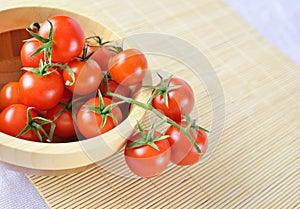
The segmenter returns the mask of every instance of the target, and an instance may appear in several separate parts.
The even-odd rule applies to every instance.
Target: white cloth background
[[[225,0],[225,1],[264,36],[288,56],[292,59],[300,66],[300,26],[299,22],[300,18],[300,4],[298,0],[231,0]]]
[[[0,168],[0,208],[3,209],[47,209],[48,207],[40,196],[37,191],[29,181],[23,174],[2,168]]]
[[[252,1],[244,0],[225,0],[229,5],[239,13],[255,28],[275,45],[296,62],[300,65],[300,27],[299,23],[300,15],[300,5],[298,0],[250,0]],[[22,174],[12,171],[0,167],[0,209],[16,209],[20,208],[33,209],[43,209],[48,207],[35,189],[26,177]]]

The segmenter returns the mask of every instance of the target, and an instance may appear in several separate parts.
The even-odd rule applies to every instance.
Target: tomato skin
[[[114,52],[109,49],[109,47],[105,46],[91,46],[89,47],[88,48],[87,55],[88,55],[94,51],[95,51],[93,55],[92,54],[91,59],[95,60],[103,72],[108,70],[108,64],[110,60],[115,54]]]
[[[58,113],[64,109],[64,108],[60,103],[53,108],[47,111],[46,116],[47,119],[53,120],[56,125],[54,133],[55,136],[66,138],[70,138],[76,135],[75,126],[73,119],[72,113],[70,111],[66,110],[57,118],[54,120],[54,119]]]
[[[197,130],[197,136],[196,140],[193,134],[190,130],[191,135],[195,140],[196,143],[202,152],[200,155],[197,151],[186,136],[176,128],[174,126],[170,126],[167,130],[165,134],[171,136],[168,138],[171,148],[171,157],[170,159],[172,163],[182,166],[191,165],[198,162],[202,157],[205,154],[208,144],[207,136],[205,132],[201,130]],[[188,126],[186,122],[182,122],[178,125],[180,125],[184,127]]]
[[[155,143],[159,149],[159,151],[155,149],[149,145],[140,146],[140,147],[131,148],[127,147],[133,142],[138,139],[142,137],[140,133],[137,133],[130,138],[127,142],[124,152],[125,158],[126,163],[131,171],[140,177],[149,178],[159,175],[165,170],[168,165],[170,161],[170,157],[171,153],[170,145],[167,139],[160,140],[155,142]],[[153,136],[161,136],[161,133],[155,131]]]
[[[117,106],[112,109],[111,112],[116,118],[118,122],[119,123],[115,123],[115,122],[111,117],[107,117],[107,120],[104,126],[100,131],[99,128],[102,122],[102,116],[87,109],[86,108],[85,106],[92,106],[99,107],[100,105],[99,99],[98,97],[94,97],[94,98],[89,99],[80,109],[77,115],[77,125],[79,130],[83,136],[87,138],[91,138],[97,136],[106,132],[112,129],[119,124],[122,120],[122,113],[119,107]],[[110,99],[105,97],[103,97],[105,107],[106,106],[107,106],[113,103],[114,102]]]
[[[68,65],[74,73],[75,77],[75,81],[73,85],[67,87],[70,91],[78,95],[85,95],[96,91],[98,88],[102,80],[103,79],[101,70],[99,66],[94,60],[90,59],[88,61],[84,62],[78,60],[74,60],[68,63]],[[72,79],[67,70],[63,70],[63,75],[64,81],[72,81]]]
[[[174,86],[179,85],[182,87],[172,90],[171,89],[168,93],[168,108],[165,104],[164,100],[163,95],[160,95],[154,98],[152,102],[152,106],[161,112],[168,117],[172,119],[176,122],[180,122],[182,118],[182,116],[186,114],[186,113],[190,113],[193,109],[195,101],[193,91],[189,84],[184,80],[179,78],[171,78],[169,85],[170,86]]]
[[[28,122],[27,115],[27,111],[28,107],[22,104],[14,104],[5,108],[0,114],[0,132],[16,137],[26,126]],[[37,136],[34,132],[33,130],[30,130],[18,138],[27,140],[32,141],[40,142],[39,138]],[[37,113],[32,110],[30,110],[31,116],[33,117],[37,117],[38,115]]]
[[[60,102],[64,104],[68,104],[68,102],[72,99],[73,93],[71,92],[66,88],[65,87],[63,94],[62,98],[61,98]]]
[[[119,94],[126,97],[130,97],[131,95],[131,89],[127,86],[122,85],[113,80],[108,80],[106,84],[106,82],[101,84],[100,89],[101,93],[103,94],[107,93],[108,87],[110,91],[110,92]],[[107,97],[110,98],[116,102],[121,101],[121,99],[117,98],[113,97],[115,98]]]
[[[50,74],[43,76],[37,75],[31,72],[26,71],[21,77],[19,81],[19,85],[20,95],[21,101],[27,106],[33,107],[37,110],[47,110],[52,108],[58,104],[63,95],[64,89],[64,83],[62,78],[60,74],[56,71],[55,71]]]
[[[1,111],[6,107],[12,104],[17,104],[21,103],[19,91],[19,83],[17,82],[10,82],[6,84],[2,87],[2,88],[0,92],[0,111]]]
[[[60,63],[66,63],[79,55],[82,51],[84,47],[85,41],[85,37],[84,32],[79,23],[74,19],[70,17],[62,15],[58,15],[49,18],[49,20],[53,25],[54,32],[53,39],[54,42],[52,52],[52,61]],[[44,21],[41,26],[38,33],[41,36],[45,38],[49,38],[50,26],[49,21]]]
[[[127,49],[112,57],[110,61],[108,66],[110,74],[114,80],[120,84],[128,86],[137,84],[141,82],[144,78],[146,74],[148,65],[146,58],[143,53],[138,50],[134,49]]]
[[[66,138],[57,136],[53,136],[52,140],[48,143],[66,143],[79,141],[77,137],[75,136],[70,138]]]
[[[44,53],[43,51],[33,56],[31,56],[42,44],[41,42],[36,40],[32,40],[32,41],[25,41],[21,49],[21,54],[20,54],[22,65],[25,67],[31,67],[36,68],[39,66],[40,60],[44,60]]]

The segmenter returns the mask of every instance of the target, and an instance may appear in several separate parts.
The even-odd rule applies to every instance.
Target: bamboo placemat
[[[107,25],[121,36],[144,32],[159,32],[174,35],[192,43],[203,52],[217,72],[225,94],[226,112],[226,121],[223,134],[216,150],[205,162],[189,167],[180,167],[170,166],[164,174],[156,178],[150,179],[135,178],[127,170],[121,155],[113,156],[102,163],[100,167],[94,167],[80,173],[56,177],[28,176],[47,203],[52,208],[234,208],[300,208],[300,139],[300,84],[299,67],[260,35],[223,2],[219,0],[159,1],[111,1],[107,0],[95,1],[84,0],[84,3],[72,1],[72,5],[64,1],[56,4],[51,1],[44,1],[42,6],[61,7],[86,15]],[[203,111],[203,124],[209,125],[209,106],[205,99],[199,110]],[[175,63],[161,63],[166,68],[176,67]],[[24,1],[24,5],[37,5],[42,3],[28,1]],[[198,106],[202,100],[198,99]]]

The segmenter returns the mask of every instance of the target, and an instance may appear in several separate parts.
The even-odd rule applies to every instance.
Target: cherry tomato
[[[40,60],[44,60],[44,53],[43,51],[33,56],[31,56],[42,44],[41,42],[36,40],[32,40],[32,41],[25,41],[21,49],[21,60],[24,67],[31,67],[35,68],[39,66]]]
[[[192,89],[188,83],[184,80],[179,78],[171,78],[169,85],[170,86],[179,86],[181,87],[167,92],[168,103],[168,107],[166,106],[165,101],[163,95],[160,95],[156,97],[152,100],[152,106],[163,113],[163,114],[177,122],[180,122],[182,118],[182,115],[185,115],[186,113],[190,113],[193,109],[195,101],[194,100],[194,94]]]
[[[82,134],[84,137],[89,138],[95,137],[112,129],[122,121],[122,113],[119,107],[117,106],[113,108],[110,112],[115,117],[117,121],[114,121],[112,117],[108,116],[105,124],[102,129],[100,129],[103,119],[104,116],[88,109],[87,108],[86,106],[99,107],[100,107],[99,97],[94,97],[87,101],[80,109],[77,115],[77,125],[79,130]],[[108,106],[114,102],[110,99],[105,97],[103,97],[104,102],[104,106]]]
[[[86,61],[84,61],[74,60],[68,63],[68,65],[74,73],[75,77],[75,81],[73,85],[67,87],[70,91],[76,94],[81,95],[85,95],[96,91],[98,88],[102,80],[102,74],[101,70],[99,66],[94,60],[90,59]],[[64,81],[72,81],[72,79],[70,75],[67,71],[68,70],[64,70],[63,75]]]
[[[137,133],[137,134],[128,139],[124,152],[125,158],[126,163],[132,172],[141,177],[148,178],[156,176],[160,174],[165,170],[167,166],[170,161],[171,150],[170,149],[170,145],[167,139],[164,139],[154,142],[159,150],[156,149],[149,145],[148,144],[133,148],[127,147],[132,143],[138,139],[142,137],[141,133]],[[161,133],[155,131],[153,136],[161,136]]]
[[[140,83],[144,78],[145,77],[148,65],[146,58],[143,53],[138,50],[134,49],[127,49],[112,57],[110,61],[108,66],[110,74],[114,80],[120,84],[130,86],[130,85],[134,85]]]
[[[56,71],[46,75],[42,76],[35,74],[31,72],[27,71],[21,77],[19,81],[20,97],[22,102],[27,106],[33,107],[37,110],[47,110],[52,108],[58,104],[63,95],[64,89],[64,83],[62,78],[60,74]]]
[[[0,117],[0,132],[10,135],[14,137],[18,137],[16,136],[25,128],[28,123],[27,115],[27,111],[28,107],[22,104],[14,104],[7,107],[1,112]],[[38,137],[33,130],[30,130],[21,136],[19,138],[31,141],[35,141],[39,142],[40,141]],[[37,117],[38,115],[37,113],[30,109],[30,113],[32,117]]]
[[[68,16],[58,15],[59,16],[54,16],[48,19],[53,25],[54,32],[53,39],[52,60],[53,62],[64,63],[68,62],[79,55],[82,51],[85,43],[85,39],[84,32],[79,23],[74,19]],[[48,21],[44,21],[41,26],[38,32],[39,35],[45,38],[49,38],[50,27],[50,23]]]
[[[75,126],[72,115],[71,111],[67,110],[62,104],[58,104],[53,108],[47,111],[46,116],[47,119],[53,120],[56,125],[54,133],[55,136],[66,138],[70,138],[76,135]]]
[[[94,60],[95,60],[100,67],[102,71],[107,71],[108,69],[108,64],[110,60],[115,54],[114,52],[109,49],[109,47],[105,46],[91,46],[89,47],[88,48],[87,55],[88,55],[94,51],[95,51],[93,55],[90,57]]]
[[[205,132],[201,130],[197,129],[196,131],[197,135],[197,138],[191,130],[190,133],[192,137],[193,137],[196,143],[202,152],[200,155],[189,140],[183,133],[173,126],[170,126],[167,130],[165,134],[171,136],[168,138],[171,148],[171,162],[180,166],[191,165],[198,162],[202,157],[205,153],[208,145],[207,136]],[[179,123],[182,127],[186,127],[188,123],[184,122]]]
[[[6,107],[12,104],[17,104],[21,103],[19,92],[19,83],[17,82],[10,82],[3,86],[0,92],[0,111],[4,109]]]

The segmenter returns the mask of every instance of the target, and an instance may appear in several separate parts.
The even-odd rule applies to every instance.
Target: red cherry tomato
[[[44,60],[44,53],[43,51],[33,56],[31,56],[42,44],[41,42],[36,40],[32,40],[32,41],[25,41],[21,49],[21,60],[24,67],[31,67],[35,68],[39,66],[40,60]]]
[[[195,101],[193,91],[189,84],[184,80],[179,78],[171,78],[169,85],[170,86],[180,86],[182,87],[172,90],[171,90],[167,93],[168,103],[168,107],[166,106],[165,101],[163,95],[160,95],[154,98],[152,102],[152,106],[163,113],[168,117],[172,119],[177,122],[180,122],[182,118],[182,115],[185,115],[186,113],[190,113],[193,109]]]
[[[102,74],[101,70],[99,66],[94,60],[90,59],[89,60],[84,62],[78,60],[74,60],[68,63],[68,65],[74,73],[75,77],[75,81],[73,85],[67,87],[70,91],[76,94],[81,95],[85,95],[96,91],[98,88],[102,80]],[[63,75],[64,81],[72,81],[72,79],[70,75],[67,71],[68,70],[64,70]]]
[[[3,86],[0,92],[0,111],[1,111],[6,107],[13,104],[17,104],[21,103],[19,92],[19,83],[17,82],[10,82]]]
[[[99,114],[87,109],[86,106],[100,107],[99,97],[94,97],[86,102],[80,109],[77,115],[77,125],[79,130],[82,134],[83,136],[87,138],[91,138],[97,136],[106,132],[112,129],[122,121],[122,113],[119,107],[117,106],[112,109],[111,112],[113,114],[117,121],[118,122],[114,121],[112,117],[108,116],[105,124],[102,129],[98,129],[100,128],[103,121],[103,115]],[[106,106],[107,106],[113,103],[114,102],[110,99],[105,97],[103,97],[105,107]]]
[[[31,72],[25,72],[21,77],[19,81],[20,96],[21,100],[26,106],[33,107],[37,110],[47,110],[52,108],[58,104],[63,95],[64,89],[64,83],[62,78],[60,74],[56,71],[55,71],[50,74],[42,76],[35,74]]]
[[[75,126],[72,115],[71,111],[68,110],[64,108],[64,106],[60,104],[58,104],[53,108],[47,111],[46,116],[47,119],[53,120],[56,125],[54,133],[55,136],[66,138],[70,138],[75,136],[76,135]]]
[[[127,49],[112,57],[110,61],[108,66],[110,74],[114,80],[120,84],[130,86],[130,85],[134,85],[140,83],[144,78],[146,74],[148,65],[146,58],[143,53],[138,50],[134,49]]]
[[[84,32],[82,28],[78,22],[74,19],[68,16],[58,15],[59,16],[54,16],[48,19],[53,25],[54,32],[53,39],[52,60],[54,62],[62,63],[66,63],[76,57],[80,55],[84,47],[85,41],[85,37]],[[38,32],[39,35],[45,38],[49,38],[50,25],[48,21],[44,21],[41,26]]]
[[[191,135],[202,152],[200,155],[189,140],[183,133],[173,126],[170,126],[166,132],[165,134],[171,136],[168,138],[171,148],[171,162],[180,166],[191,165],[198,162],[202,157],[205,153],[208,145],[207,136],[205,132],[201,130],[196,130],[197,134],[197,138],[192,131],[190,131]],[[186,122],[182,122],[179,124],[183,127],[187,126]]]
[[[130,138],[127,142],[124,152],[125,158],[126,163],[132,172],[141,177],[148,178],[156,176],[161,174],[165,170],[167,166],[170,161],[171,150],[170,149],[170,145],[167,139],[165,139],[154,142],[159,150],[157,150],[148,144],[133,148],[127,147],[132,143],[143,136],[139,133]],[[154,132],[154,136],[161,136],[160,132]]]
[[[18,137],[16,136],[25,128],[28,123],[27,115],[27,111],[28,107],[22,104],[14,104],[7,107],[1,112],[0,117],[0,132],[10,135],[14,137]],[[29,130],[29,131],[19,137],[19,138],[31,141],[35,141],[38,142],[40,141],[38,137],[33,130]],[[30,113],[32,117],[37,117],[38,115],[37,113],[30,109]]]

